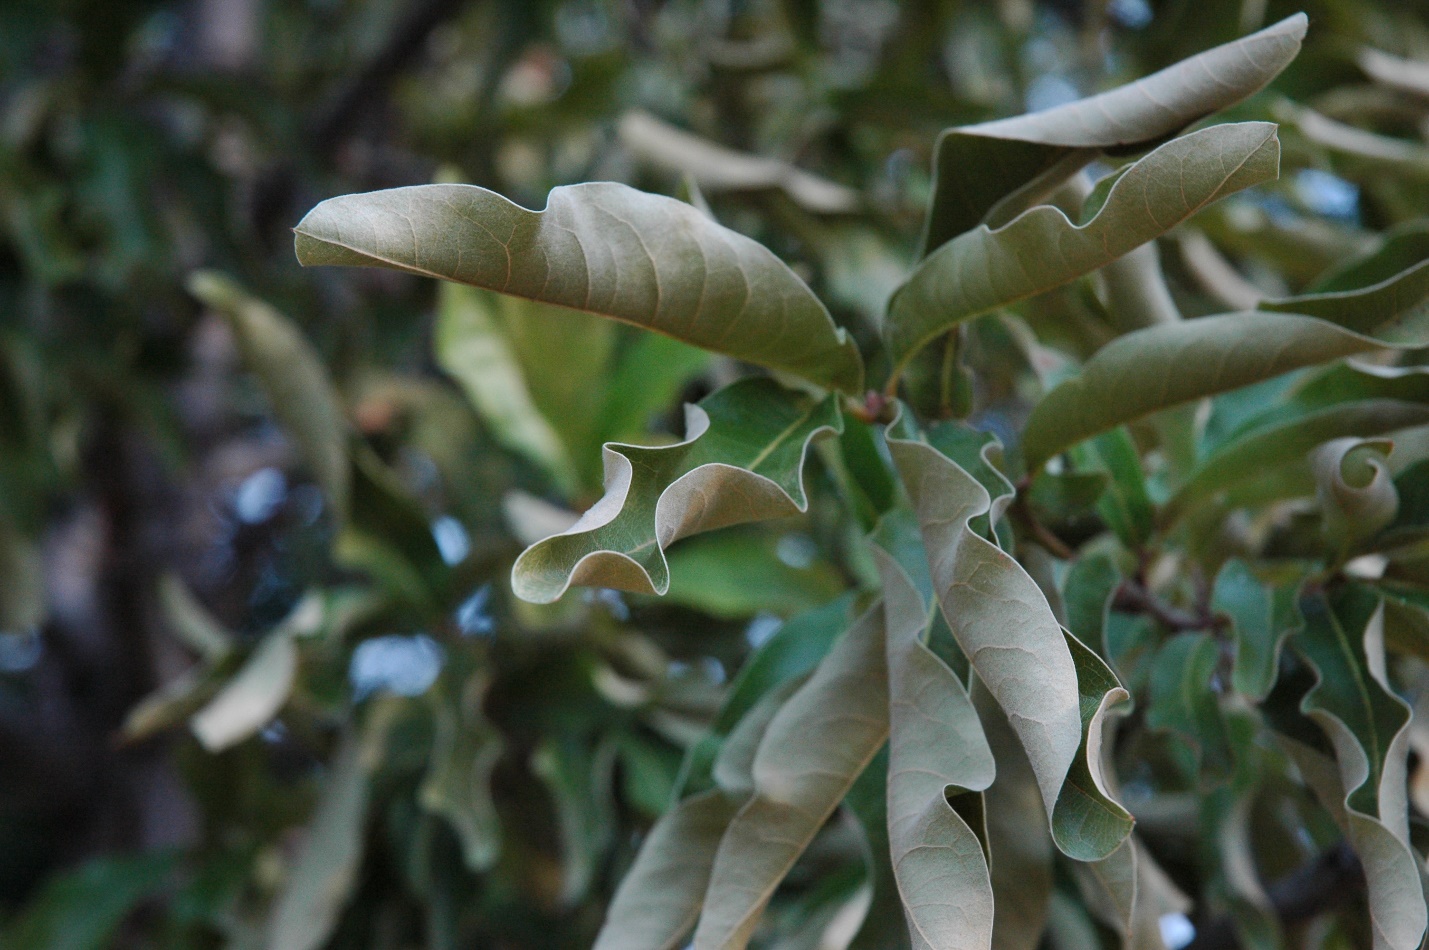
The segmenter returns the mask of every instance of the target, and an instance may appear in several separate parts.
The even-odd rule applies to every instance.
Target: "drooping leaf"
[[[988,516],[994,500],[976,477],[926,443],[889,435],[888,445],[919,519],[934,589],[953,635],[1016,730],[1034,770],[1057,845],[1070,856],[1090,861],[1114,850],[1130,827],[1130,817],[1106,794],[1097,777],[1105,709],[1126,697],[1109,668],[1093,653],[1063,631],[1034,580],[1013,558],[974,529],[975,519]]]
[[[1024,432],[1023,451],[1031,471],[1062,450],[1098,432],[1189,401],[1255,383],[1297,369],[1385,347],[1414,347],[1429,342],[1421,305],[1429,294],[1429,260],[1368,287],[1261,303],[1260,310],[1202,318],[1153,327],[1120,337],[1098,351],[1076,376],[1056,388],[1036,406]]]
[[[885,741],[888,730],[888,698],[882,603],[868,610],[840,640],[805,683],[776,714],[761,742],[753,764],[754,795],[735,817],[721,840],[694,940],[695,950],[743,950],[775,889]]]
[[[1230,106],[1263,88],[1297,55],[1308,24],[1304,14],[1298,14],[1261,31],[1201,53],[1133,83],[1088,98],[1027,115],[944,131],[936,144],[934,192],[923,243],[925,253],[985,221],[1000,201],[1027,191],[1047,191],[1101,153],[1129,154],[1157,143],[1199,120]]]
[[[1097,214],[1083,225],[1074,224],[1061,210],[1049,205],[1034,207],[994,230],[983,224],[947,242],[921,263],[891,301],[883,339],[891,357],[894,378],[922,347],[951,327],[986,312],[1054,288],[1101,267],[1167,231],[1219,198],[1277,176],[1280,149],[1273,124],[1239,123],[1211,127],[1169,142],[1120,173]]]
[[[1294,628],[1284,620],[1284,612],[1277,610],[1275,591],[1252,572],[1244,561],[1232,558],[1223,565],[1213,584],[1211,601],[1213,609],[1228,619],[1235,646],[1232,681],[1236,691],[1254,700],[1261,700],[1268,694],[1277,676],[1281,649],[1285,639]],[[1298,590],[1298,583],[1290,589]]]
[[[890,712],[889,721],[888,822],[893,868],[909,924],[913,947],[946,950],[987,948],[993,935],[993,892],[979,827],[983,822],[981,794],[993,781],[996,767],[977,713],[963,684],[923,641],[930,619],[930,606],[892,557],[875,547],[884,586]]]
[[[855,782],[844,803],[858,822],[864,835],[866,880],[872,891],[866,915],[848,950],[909,950],[911,944],[908,925],[892,864],[888,832],[887,798],[888,750],[887,744]]]
[[[1151,698],[1147,710],[1147,724],[1150,728],[1169,730],[1178,741],[1184,754],[1184,770],[1203,785],[1219,784],[1229,779],[1235,765],[1213,680],[1219,660],[1219,643],[1210,632],[1186,632],[1170,638],[1159,649],[1152,665],[1150,681]]]
[[[592,183],[554,188],[544,211],[529,211],[484,188],[459,185],[427,185],[332,198],[316,206],[297,226],[296,252],[303,265],[381,266],[451,280],[574,309],[596,313],[654,330],[698,346],[802,377],[825,386],[858,395],[864,372],[857,349],[804,284],[766,248],[714,222],[685,203],[610,183]]]
[[[363,852],[370,782],[361,742],[349,735],[339,748],[324,783],[324,790],[298,855],[289,869],[268,921],[266,947],[270,950],[317,950],[327,942],[356,884]]]
[[[833,396],[816,402],[765,379],[750,379],[728,386],[687,410],[686,440],[675,445],[652,448],[611,444],[605,450],[607,493],[569,530],[533,545],[515,562],[512,585],[520,598],[538,603],[552,603],[572,584],[608,587],[642,593],[663,594],[669,587],[669,574],[664,549],[680,538],[699,532],[749,521],[792,515],[807,509],[801,471],[809,443],[818,436],[840,431],[841,419]]]
[[[199,271],[189,276],[188,289],[198,299],[225,317],[232,329],[245,363],[258,379],[273,408],[275,416],[293,438],[295,446],[340,517],[346,516],[351,492],[351,474],[348,455],[348,429],[341,405],[318,355],[294,325],[272,307],[246,293],[231,280],[213,272]]]
[[[556,735],[545,738],[531,756],[530,769],[543,782],[554,805],[561,846],[561,884],[559,899],[564,906],[574,906],[587,894],[593,884],[601,856],[613,827],[613,805],[608,796],[610,759],[602,756],[579,736]]]
[[[1408,845],[1408,811],[1406,783],[1409,707],[1389,689],[1384,670],[1383,633],[1377,597],[1364,588],[1351,587],[1328,597],[1311,597],[1303,601],[1305,628],[1297,638],[1297,647],[1316,672],[1316,683],[1301,699],[1300,710],[1328,735],[1338,764],[1338,791],[1343,794],[1343,819],[1351,841],[1364,866],[1368,886],[1371,923],[1377,950],[1408,950],[1418,947],[1429,920],[1417,861]]]

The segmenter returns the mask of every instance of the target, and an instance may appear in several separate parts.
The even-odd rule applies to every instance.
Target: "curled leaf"
[[[801,469],[811,440],[841,430],[841,417],[834,397],[816,401],[792,392],[767,379],[747,379],[722,389],[686,411],[687,439],[674,445],[650,448],[609,443],[605,448],[606,493],[571,529],[530,546],[513,566],[513,587],[519,598],[538,603],[552,603],[574,583],[661,595],[669,588],[669,570],[664,551],[672,542],[695,533],[750,521],[793,515],[807,509]]]
[[[1034,207],[994,230],[983,224],[945,243],[924,260],[892,299],[884,329],[884,341],[890,355],[895,379],[916,353],[944,331],[981,314],[1052,289],[1103,266],[1169,230],[1220,198],[1278,175],[1279,145],[1273,124],[1253,122],[1215,126],[1172,140],[1119,173],[1095,216],[1080,226],[1050,204]]]
[[[458,282],[617,319],[756,364],[801,376],[823,386],[859,394],[864,373],[858,350],[805,284],[763,245],[721,226],[683,201],[644,193],[616,183],[590,183],[553,188],[544,211],[529,211],[486,189],[464,185],[426,185],[331,198],[318,205],[296,226],[296,252],[301,264],[385,267]]]
[[[874,548],[884,585],[890,708],[888,795],[888,827],[894,874],[903,901],[914,948],[987,948],[993,933],[993,891],[983,845],[970,822],[983,825],[981,794],[993,781],[996,767],[977,713],[964,685],[922,640],[930,622],[929,606],[892,557]]]
[[[1394,444],[1386,440],[1370,440],[1348,437],[1327,442],[1312,453],[1312,463],[1317,485],[1317,494],[1325,513],[1327,533],[1344,548],[1376,533],[1394,520],[1398,506],[1398,494],[1387,467],[1387,457]]]
[[[1026,115],[947,130],[939,137],[935,153],[934,192],[923,245],[928,252],[984,221],[1001,201],[1029,190],[1046,191],[1101,153],[1127,154],[1154,145],[1202,118],[1229,107],[1264,87],[1297,55],[1308,24],[1305,14],[1298,14],[1253,34],[1205,51],[1137,81],[1091,97]]]

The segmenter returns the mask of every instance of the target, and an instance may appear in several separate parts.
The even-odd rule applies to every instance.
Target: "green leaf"
[[[797,566],[780,556],[781,534],[765,531],[735,530],[690,540],[669,552],[670,586],[665,596],[669,602],[690,606],[717,617],[733,619],[745,618],[762,611],[780,616],[792,615],[830,601],[843,590],[844,582],[833,566],[820,558]]]
[[[554,188],[544,211],[529,211],[484,188],[460,185],[427,185],[332,198],[318,205],[297,225],[296,252],[303,265],[381,266],[460,282],[632,323],[696,345],[853,394],[861,394],[864,372],[857,348],[798,277],[763,246],[721,226],[687,204],[613,183],[592,183]]]
[[[1332,440],[1320,446],[1310,456],[1315,476],[1318,496],[1324,513],[1327,536],[1342,551],[1373,535],[1394,521],[1398,506],[1398,495],[1388,470],[1388,455],[1393,449],[1393,442],[1347,437]]]
[[[519,557],[513,569],[513,588],[520,598],[537,603],[554,602],[573,584],[608,587],[640,593],[665,594],[670,584],[665,548],[687,535],[745,522],[794,515],[808,509],[802,481],[803,462],[812,439],[842,429],[835,397],[816,401],[785,389],[770,380],[750,378],[725,388],[686,410],[687,440],[675,445],[651,448],[614,444],[605,448],[606,494],[571,529],[533,545]]]
[[[135,856],[95,858],[75,869],[53,878],[23,904],[24,910],[0,929],[0,945],[9,950],[105,950],[116,945],[120,926],[139,905],[164,890],[174,876],[177,856],[166,851]]]
[[[996,767],[977,713],[963,684],[923,641],[930,622],[929,605],[890,555],[875,547],[884,586],[890,711],[887,810],[893,869],[909,923],[913,948],[977,948],[989,946],[993,931],[993,893],[985,850],[970,822],[983,825],[981,793],[993,782]]]
[[[202,604],[179,576],[173,573],[165,573],[158,580],[158,600],[165,622],[182,642],[209,663],[217,663],[232,652],[234,636]]]
[[[760,743],[753,767],[755,793],[731,823],[719,845],[694,942],[695,950],[743,950],[773,892],[882,745],[888,734],[888,695],[882,605],[877,603],[843,636],[805,684],[780,708]]]
[[[223,315],[232,328],[245,364],[257,377],[280,424],[290,433],[297,449],[340,517],[347,515],[351,490],[351,474],[348,455],[348,426],[337,395],[319,357],[297,328],[274,308],[244,292],[237,284],[222,275],[200,270],[189,277],[188,290],[204,304]]]
[[[325,778],[323,792],[298,855],[288,870],[268,922],[266,946],[269,950],[317,950],[327,943],[355,886],[362,859],[370,783],[362,746],[355,736],[348,735],[339,748]]]
[[[487,687],[485,676],[472,676],[462,689],[462,695],[452,700],[441,699],[435,717],[436,730],[428,769],[419,791],[419,800],[423,808],[446,819],[461,841],[464,860],[469,870],[479,873],[490,869],[500,853],[501,829],[491,789],[492,773],[506,746],[501,734],[485,716],[482,709]]]
[[[1361,50],[1356,58],[1357,65],[1373,80],[1394,89],[1429,99],[1429,64],[1421,59],[1404,59],[1376,49],[1366,47]]]
[[[919,520],[935,593],[956,640],[1013,725],[1032,764],[1057,844],[1067,855],[1090,861],[1114,850],[1130,827],[1130,817],[1105,794],[1098,777],[1102,722],[1108,707],[1126,698],[1110,671],[1092,652],[1062,630],[1036,583],[1013,558],[974,529],[974,522],[992,511],[993,499],[979,479],[926,443],[890,436],[887,442]]]
[[[917,352],[943,332],[975,316],[1052,289],[1099,268],[1183,222],[1205,206],[1226,195],[1277,177],[1280,147],[1271,123],[1239,123],[1211,127],[1168,142],[1121,173],[1097,215],[1083,225],[1074,224],[1060,209],[1048,205],[1036,206],[996,229],[983,225],[952,239],[928,256],[892,299],[883,339],[890,355],[894,380]]]
[[[1411,950],[1418,947],[1429,919],[1421,886],[1419,862],[1408,846],[1407,769],[1409,706],[1389,689],[1384,669],[1383,632],[1378,598],[1365,588],[1351,587],[1330,596],[1309,597],[1302,603],[1306,624],[1295,645],[1316,672],[1316,682],[1299,703],[1301,712],[1319,725],[1331,742],[1338,765],[1339,792],[1343,792],[1343,822],[1365,869],[1375,947],[1385,950]]]
[[[1213,681],[1220,656],[1219,642],[1209,632],[1188,632],[1176,635],[1161,645],[1152,664],[1150,679],[1151,700],[1147,710],[1147,724],[1150,728],[1168,730],[1185,745],[1180,748],[1187,752],[1185,765],[1190,777],[1207,786],[1222,783],[1230,777],[1235,765]]]
[[[1429,296],[1429,264],[1428,260],[1368,287],[1261,303],[1259,310],[1213,316],[1152,327],[1119,337],[1097,352],[1074,377],[1054,389],[1034,409],[1023,435],[1023,452],[1031,471],[1065,448],[1096,433],[1182,403],[1259,382],[1290,371],[1385,347],[1414,347],[1429,344],[1422,305]]]
[[[544,468],[567,492],[575,487],[574,467],[569,455],[550,422],[538,410],[528,387],[522,366],[495,315],[502,299],[491,293],[445,282],[439,292],[434,348],[438,364],[459,383],[498,441]]]
[[[1206,51],[1135,82],[1092,97],[1023,116],[945,130],[937,141],[934,164],[934,191],[923,243],[926,253],[983,222],[1002,200],[1032,191],[1044,193],[1101,153],[1127,154],[1152,146],[1195,122],[1236,103],[1264,87],[1297,55],[1308,24],[1304,14],[1297,14],[1261,31]]]
[[[1285,611],[1277,610],[1277,593],[1252,572],[1244,561],[1232,558],[1223,565],[1215,580],[1212,590],[1212,608],[1229,620],[1235,647],[1232,681],[1236,691],[1254,700],[1263,700],[1273,686],[1278,674],[1279,658],[1284,641],[1294,628],[1283,620]]]

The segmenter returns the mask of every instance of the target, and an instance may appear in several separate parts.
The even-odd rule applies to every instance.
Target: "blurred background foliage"
[[[1263,294],[1287,294],[1429,206],[1429,14],[1421,0],[673,0],[7,0],[0,9],[0,945],[10,950],[142,947],[567,948],[589,945],[613,888],[729,690],[753,649],[776,643],[798,664],[797,614],[815,608],[847,612],[874,570],[841,509],[836,455],[814,458],[808,517],[719,533],[675,547],[667,599],[574,592],[548,608],[514,601],[507,576],[521,545],[562,526],[600,495],[602,441],[675,439],[683,430],[680,405],[735,377],[735,368],[658,336],[380,271],[298,271],[289,228],[327,195],[442,179],[480,183],[534,208],[556,184],[608,178],[695,200],[791,262],[859,339],[873,340],[886,296],[916,254],[934,137],[941,128],[1051,106],[1138,76],[1304,8],[1312,20],[1307,50],[1270,90],[1234,111],[1285,123],[1282,180],[1220,204],[1160,247],[1181,309],[1199,315]],[[863,876],[862,838],[842,821],[805,858],[771,912],[780,947],[840,946],[836,907]],[[1083,347],[1105,315],[1080,283],[1021,308],[1043,337]],[[1027,412],[1013,358],[977,360],[1015,369],[979,378],[979,428],[1008,432]],[[1308,843],[1266,876],[1288,873],[1334,833],[1308,812],[1274,817]],[[1150,815],[1142,829],[1173,877],[1195,846]],[[973,341],[987,353],[1019,349],[994,320]]]

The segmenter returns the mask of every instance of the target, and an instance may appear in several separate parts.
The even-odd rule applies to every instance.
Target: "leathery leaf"
[[[887,802],[889,839],[894,871],[914,947],[941,950],[988,947],[993,932],[993,895],[988,863],[980,837],[984,824],[982,794],[992,783],[996,767],[976,711],[964,685],[922,640],[930,622],[930,608],[893,557],[875,547],[884,588],[887,640],[890,746]]]
[[[973,529],[975,520],[988,514],[993,502],[985,487],[967,471],[929,445],[913,439],[889,437],[888,445],[919,520],[935,593],[952,632],[977,673],[1007,715],[1024,748],[1037,779],[1056,843],[1068,855],[1083,861],[1101,858],[1117,847],[1131,824],[1129,816],[1111,799],[1099,781],[1101,734],[1107,709],[1126,697],[1107,665],[1062,629],[1041,590],[1014,558]]]
[[[817,401],[786,389],[770,380],[751,378],[733,384],[686,408],[686,439],[674,445],[651,448],[610,443],[604,449],[606,493],[571,529],[530,546],[513,567],[513,587],[518,597],[541,604],[556,601],[572,584],[606,587],[642,593],[664,594],[670,584],[665,549],[676,540],[699,532],[755,520],[789,516],[808,509],[802,481],[802,464],[812,439],[841,431],[842,421],[834,396]]]
[[[1349,587],[1325,596],[1307,597],[1301,602],[1306,624],[1294,643],[1316,672],[1317,681],[1300,702],[1300,711],[1319,725],[1331,742],[1338,765],[1346,831],[1365,868],[1371,924],[1376,950],[1410,950],[1419,946],[1428,918],[1417,859],[1409,846],[1408,809],[1406,784],[1409,708],[1389,687],[1385,672],[1382,613],[1378,596],[1364,587]]]
[[[719,844],[694,941],[695,950],[740,950],[745,947],[775,889],[885,742],[888,732],[888,696],[882,603],[878,603],[860,617],[798,691],[778,711],[759,744],[752,768],[754,793],[731,823]]]
[[[801,376],[823,386],[858,395],[863,385],[863,365],[856,347],[805,284],[771,252],[758,243],[720,225],[690,205],[614,183],[589,183],[553,188],[544,211],[531,211],[479,186],[447,184],[416,186],[331,198],[316,206],[296,227],[296,254],[303,265],[377,266],[451,280],[620,320],[749,362]]]
[[[1051,204],[1034,207],[995,229],[983,224],[948,241],[920,264],[892,299],[883,332],[895,380],[914,355],[938,335],[971,318],[1062,285],[1099,268],[1174,227],[1219,198],[1276,177],[1279,163],[1279,145],[1274,124],[1252,122],[1213,126],[1170,141],[1121,172],[1095,216],[1080,226]]]
[[[1308,24],[1305,14],[1297,14],[1258,32],[1200,53],[1137,81],[1097,95],[1027,115],[945,130],[937,141],[934,164],[934,189],[924,239],[925,250],[932,250],[987,219],[1006,198],[1049,189],[1101,153],[1127,154],[1150,146],[1202,118],[1229,107],[1264,87],[1297,55]]]
[[[1159,325],[1121,336],[1098,351],[1077,375],[1058,386],[1035,407],[1024,434],[1023,450],[1030,470],[1034,471],[1054,455],[1091,435],[1169,407],[1255,383],[1297,369],[1377,349],[1418,347],[1429,344],[1429,321],[1425,321],[1424,304],[1429,297],[1429,261],[1424,261],[1368,286],[1261,303],[1260,309]]]

